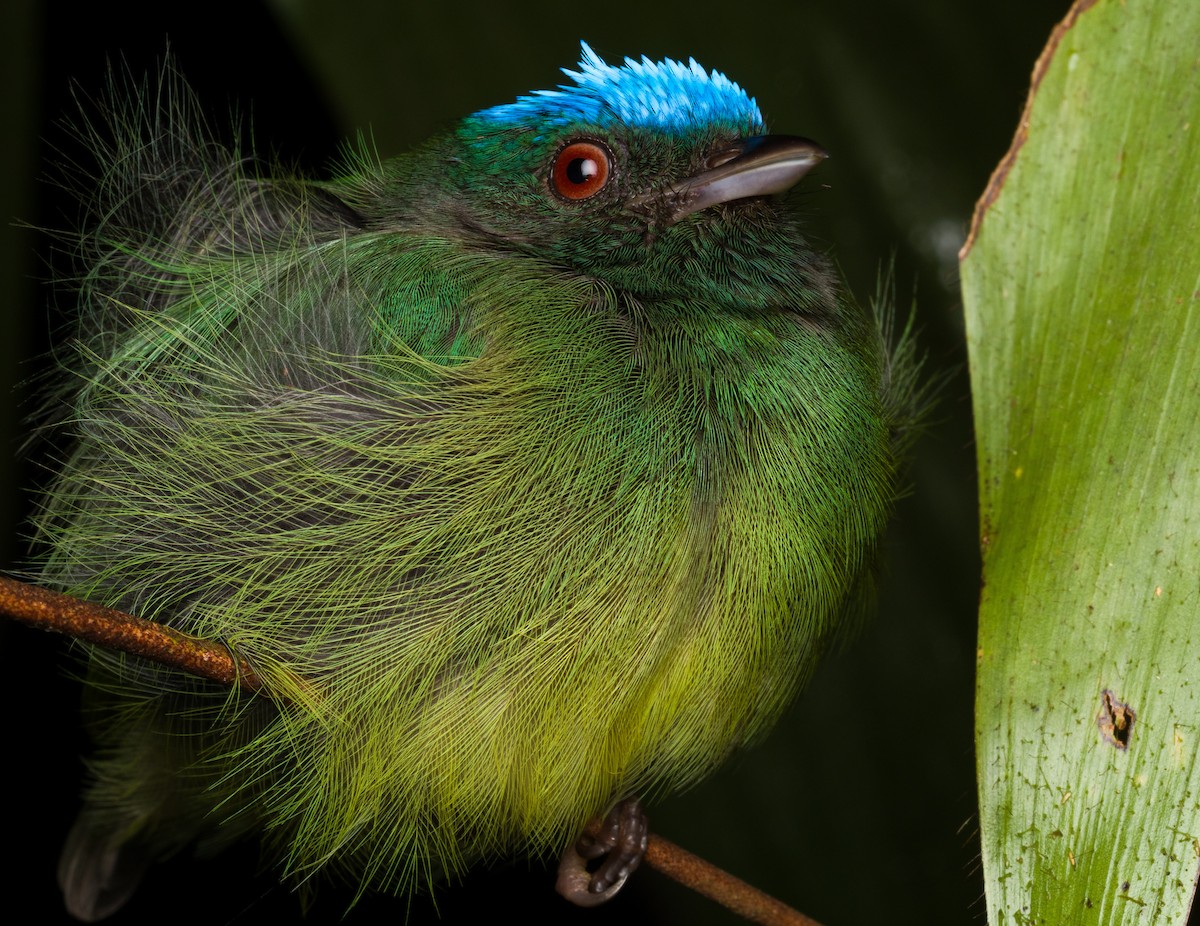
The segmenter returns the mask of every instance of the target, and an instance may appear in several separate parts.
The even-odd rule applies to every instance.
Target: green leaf
[[[1030,99],[1012,148],[982,200],[961,266],[976,420],[984,571],[978,657],[976,732],[983,860],[990,924],[1184,923],[1200,865],[1200,299],[1200,5],[1193,0],[1077,2],[1039,60]]]

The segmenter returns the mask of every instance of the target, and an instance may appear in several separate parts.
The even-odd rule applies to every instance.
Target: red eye
[[[607,183],[610,172],[610,156],[608,151],[597,143],[586,141],[576,141],[566,146],[558,154],[553,165],[553,184],[555,192],[567,200],[580,200],[588,198],[600,191]]]

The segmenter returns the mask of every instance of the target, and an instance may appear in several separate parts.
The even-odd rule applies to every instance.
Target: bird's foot
[[[596,906],[609,900],[619,892],[627,879],[639,865],[647,849],[649,830],[645,812],[637,798],[626,798],[615,805],[603,819],[590,825],[582,836],[564,851],[559,865],[556,889],[562,896],[579,906]]]

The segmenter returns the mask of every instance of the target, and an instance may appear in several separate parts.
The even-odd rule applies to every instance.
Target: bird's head
[[[767,135],[758,104],[733,81],[694,62],[627,60],[620,68],[606,64],[584,43],[578,71],[563,70],[575,83],[533,93],[467,117],[446,144],[452,198],[439,205],[462,234],[493,248],[530,255],[595,277],[627,291],[648,296],[704,292],[744,302],[778,299],[765,291],[783,285],[790,291],[813,287],[799,254],[807,253],[793,215],[777,200],[826,155],[819,146],[805,138]]]

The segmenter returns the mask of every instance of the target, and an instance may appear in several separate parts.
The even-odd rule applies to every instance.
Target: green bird
[[[80,325],[57,425],[74,439],[38,515],[42,583],[226,644],[264,679],[267,696],[229,689],[147,662],[92,650],[87,677],[96,748],[83,810],[64,847],[59,876],[71,914],[99,920],[124,904],[150,862],[192,846],[207,852],[255,832],[291,883],[336,870],[362,888],[407,894],[484,860],[559,852],[610,809],[623,828],[633,798],[692,785],[772,727],[861,597],[897,491],[897,475],[917,396],[910,338],[889,350],[881,321],[847,295],[783,194],[826,156],[811,140],[767,134],[758,104],[723,74],[671,60],[607,64],[586,45],[570,83],[476,113],[410,154],[382,161],[367,151],[349,156],[335,180],[305,180],[214,141],[186,87],[168,78],[163,100],[135,93],[83,127],[99,168],[85,179],[90,218],[75,243],[83,257]],[[638,836],[584,889],[608,897],[636,863]]]

